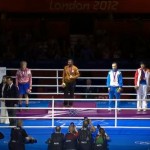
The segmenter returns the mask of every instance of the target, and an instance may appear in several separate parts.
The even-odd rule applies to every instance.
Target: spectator
[[[122,51],[118,48],[116,48],[113,53],[113,57],[116,61],[117,58],[117,60],[122,58],[121,55],[122,55]]]
[[[91,79],[87,79],[86,82],[86,87],[85,87],[83,92],[86,93],[85,96],[86,99],[92,99],[96,97],[95,95],[92,95],[92,93],[97,93],[96,88],[92,87],[92,80]]]
[[[75,45],[74,46],[74,57],[75,59],[79,59],[81,54],[81,50],[83,49],[83,41],[81,39],[77,39],[77,41]]]
[[[6,52],[5,50],[3,54],[3,59],[6,60],[14,60],[15,58],[14,52],[12,52],[9,46],[6,48]]]
[[[84,46],[81,50],[80,56],[80,60],[85,61],[90,61],[94,60],[94,55],[93,51],[95,50],[91,49],[91,47],[88,42],[90,41],[86,41],[85,45]]]
[[[102,59],[107,60],[109,60],[111,57],[111,53],[108,47],[106,47],[102,50],[102,54],[100,55],[102,55]]]

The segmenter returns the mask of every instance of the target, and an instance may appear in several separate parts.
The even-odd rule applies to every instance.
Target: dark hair
[[[7,75],[5,75],[1,78],[5,78],[3,77],[7,78]]]
[[[114,64],[118,65],[117,62],[112,62],[112,64]]]
[[[103,136],[101,137],[105,137],[105,132],[104,128],[100,128],[99,131],[99,133]]]
[[[21,127],[23,122],[20,118],[18,121],[17,119],[17,127]]]
[[[70,126],[75,126],[74,122],[72,122],[71,121]]]
[[[6,79],[11,79],[9,80],[13,81],[13,78],[11,76],[7,76]]]
[[[101,127],[98,123],[97,128],[98,129],[102,128]]]
[[[5,78],[7,79],[7,75],[3,75],[2,79]],[[3,84],[3,81],[1,81],[1,84]]]
[[[61,128],[62,127],[59,126],[55,127],[55,131],[58,132],[62,131],[61,130]]]
[[[88,126],[88,122],[89,121],[85,120],[83,122],[83,128],[87,128]]]
[[[88,120],[88,116],[87,118],[85,115],[84,120]]]
[[[27,65],[27,61],[23,60],[19,62],[21,63],[19,64],[26,63]]]

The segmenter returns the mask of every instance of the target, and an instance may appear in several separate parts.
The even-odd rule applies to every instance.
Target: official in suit
[[[4,98],[14,98],[14,100],[6,100],[5,103],[6,107],[8,107],[7,109],[8,113],[8,116],[11,117],[15,117],[16,115],[16,110],[14,109],[9,109],[9,107],[14,107],[18,104],[18,101],[16,100],[15,99],[19,97],[19,95],[18,88],[13,84],[13,80],[12,77],[8,76],[6,79],[7,81],[7,85],[4,90]],[[12,118],[9,118],[10,124],[10,126],[15,126],[16,124],[16,119]]]
[[[91,79],[87,79],[86,82],[86,87],[85,87],[83,92],[86,93],[84,97],[84,98],[89,99],[93,99],[97,97],[91,93],[97,93],[97,89],[93,87],[92,86],[92,80]]]

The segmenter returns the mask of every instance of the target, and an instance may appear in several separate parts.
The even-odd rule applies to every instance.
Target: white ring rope
[[[111,70],[109,69],[79,69],[79,71],[83,71],[87,72],[91,71],[92,72],[98,71],[97,72],[107,71],[107,72]],[[45,69],[37,68],[35,69],[31,68],[31,71],[40,71],[38,70],[43,71],[63,71],[63,69]],[[131,72],[135,72],[137,70],[135,69],[118,69],[121,71]],[[19,69],[17,68],[7,68],[8,71],[16,71]]]
[[[143,129],[150,129],[150,127],[144,127],[138,126],[140,127],[136,126],[134,127],[132,126],[117,126],[117,129],[118,128],[125,129],[140,129],[138,128]],[[47,128],[49,129],[50,128],[54,128],[57,126],[22,126],[25,128],[41,128],[39,129],[44,128],[44,129]],[[114,126],[102,126],[100,127],[112,129],[116,128],[116,127]],[[9,126],[0,126],[0,128],[12,128]],[[68,130],[68,126],[61,126],[61,128],[67,128]],[[76,126],[77,129],[81,128],[83,126]]]
[[[50,77],[44,76],[46,77],[36,76],[35,78],[35,76],[31,78],[36,79],[62,79],[62,77]],[[97,79],[98,80],[103,79],[107,79],[107,77],[78,77],[78,79],[85,79],[83,80],[88,79]],[[132,77],[123,77],[123,79],[130,79],[134,80],[134,78]],[[14,76],[12,76],[12,78],[17,78]]]
[[[57,92],[44,92],[46,93],[34,92],[30,94],[35,95],[52,95],[52,98],[31,98],[28,100],[33,101],[43,101],[41,100],[47,101],[51,101],[52,105],[48,107],[31,107],[27,108],[25,107],[21,107],[22,110],[27,110],[31,109],[34,110],[38,109],[50,111],[51,112],[50,116],[48,113],[45,117],[37,115],[33,116],[29,116],[23,117],[24,116],[16,117],[8,117],[10,118],[14,118],[19,119],[17,118],[26,119],[34,119],[32,120],[39,119],[51,119],[52,121],[52,125],[48,126],[25,126],[23,127],[30,128],[48,128],[55,127],[54,119],[58,119],[73,120],[79,119],[83,119],[83,117],[74,117],[76,116],[67,117],[58,116],[62,112],[60,110],[105,110],[109,108],[75,108],[71,107],[67,108],[61,107],[55,107],[55,102],[58,101],[62,101],[66,100],[73,101],[94,101],[99,102],[108,101],[108,98],[104,99],[82,99],[78,98],[74,99],[70,99],[54,98],[53,95],[61,95],[64,93],[59,92],[59,87],[62,87],[60,86],[58,81],[62,79],[62,75],[60,78],[59,74],[61,71],[61,75],[63,70],[64,69],[31,69],[31,71],[50,71],[56,72],[56,76],[51,77],[45,76],[46,77],[40,76],[33,76],[33,80],[40,79],[52,79],[56,80],[56,85],[34,85],[32,86],[36,88],[41,87],[55,87],[57,88]],[[115,124],[114,126],[105,126],[105,128],[150,128],[150,127],[122,126],[118,126],[117,124],[117,120],[150,120],[150,118],[146,117],[141,118],[141,116],[137,117],[118,117],[118,113],[119,115],[121,113],[117,111],[117,102],[118,100],[122,101],[131,102],[137,102],[137,99],[121,99],[115,100],[117,99],[112,99],[112,101],[115,101],[115,108],[112,108],[113,112],[110,114],[115,116],[113,117],[101,117],[103,116],[97,117],[89,117],[90,119],[101,120],[105,120],[103,119],[110,120],[114,120]],[[86,72],[107,72],[111,69],[79,69],[79,71]],[[82,93],[76,92],[75,95],[85,95],[108,96],[108,93]],[[100,80],[106,80],[106,77],[79,77],[79,80],[91,79]],[[134,72],[137,70],[133,69],[118,69],[123,72]],[[106,85],[93,85],[90,87],[105,88],[106,88]],[[137,108],[119,108],[122,110],[137,110]],[[134,80],[134,77],[123,77],[124,80]],[[134,85],[124,85],[123,88],[134,88]],[[138,95],[135,93],[121,93],[121,95]],[[17,68],[7,68],[8,71],[16,71],[19,69]],[[8,109],[20,109],[20,107],[8,107]],[[27,100],[24,98],[15,98],[15,100]],[[86,85],[76,85],[76,87],[86,87]],[[0,126],[0,128],[8,128],[11,126]],[[7,109],[7,107],[0,107],[0,109]],[[7,100],[14,100],[14,98],[10,99],[11,98],[4,99]],[[9,118],[7,117],[1,116],[1,118]],[[146,102],[150,101],[147,98]],[[147,110],[150,110],[150,108],[147,108]],[[59,114],[55,112],[59,111]],[[68,126],[62,126],[65,128]],[[0,99],[1,100],[3,100],[3,98]],[[76,127],[80,127],[82,126],[78,126]],[[15,76],[12,77],[15,78]],[[138,100],[141,101],[143,100]]]
[[[48,101],[46,100],[50,101],[54,101],[52,100],[57,101],[62,101],[66,100],[73,101],[97,101],[95,102],[100,101],[106,101],[110,100],[115,101],[117,102],[118,100],[121,101],[127,101],[125,102],[130,101],[141,101],[144,99],[137,99],[139,100],[135,99],[107,99],[109,98],[105,99],[84,99],[78,98],[74,99],[68,98],[57,98],[51,97],[53,98],[29,98],[29,100],[33,100],[40,101],[44,100]],[[26,100],[26,98],[5,98],[5,100],[15,100],[13,99],[18,100]],[[0,98],[0,100],[4,100],[4,98]],[[146,99],[146,101],[150,101],[150,99]]]

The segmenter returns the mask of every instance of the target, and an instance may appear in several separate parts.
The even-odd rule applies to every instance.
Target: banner
[[[0,67],[0,82],[2,82],[2,78],[5,74],[6,76],[6,67]]]
[[[34,13],[38,12],[57,13],[93,13],[108,12],[127,13],[150,13],[150,0],[0,0],[0,11],[3,12],[34,12]]]

